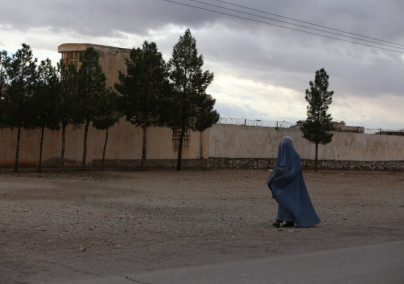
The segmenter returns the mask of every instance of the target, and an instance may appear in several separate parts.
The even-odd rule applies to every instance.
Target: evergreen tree
[[[83,159],[82,160],[82,170],[85,170],[86,165],[87,147],[87,141],[89,126],[92,121],[96,118],[100,98],[106,93],[106,78],[99,63],[100,53],[92,47],[86,49],[80,57],[81,65],[78,74],[78,99],[77,103],[78,116],[76,116],[75,121],[77,124],[84,123]]]
[[[318,144],[326,144],[331,142],[333,134],[328,132],[329,131],[334,130],[331,123],[332,119],[331,115],[327,113],[329,106],[332,102],[333,91],[328,91],[329,81],[329,76],[323,68],[316,72],[314,82],[310,81],[310,90],[306,90],[305,98],[308,103],[307,110],[307,119],[301,129],[303,133],[303,137],[308,140],[315,143],[315,171],[317,171],[318,155]]]
[[[147,132],[148,127],[152,126],[161,125],[161,120],[162,108],[166,106],[164,103],[166,94],[169,92],[169,85],[167,67],[160,52],[158,52],[156,43],[144,41],[142,48],[133,49],[130,53],[130,57],[126,61],[127,70],[126,74],[120,72],[119,77],[120,83],[114,86],[122,95],[120,98],[122,110],[126,117],[126,120],[137,126],[141,127],[143,131],[142,153],[141,164],[141,170],[144,170],[146,158]]]
[[[109,128],[119,121],[121,114],[118,108],[118,98],[116,93],[112,90],[109,90],[103,94],[100,98],[96,116],[93,122],[93,127],[99,130],[105,130],[105,137],[103,151],[101,169],[104,169],[105,156],[108,139],[108,132]]]
[[[173,83],[174,90],[170,105],[171,109],[171,117],[169,121],[169,126],[180,131],[180,137],[178,150],[177,171],[181,170],[182,150],[184,137],[186,130],[202,130],[216,122],[220,116],[213,110],[214,100],[210,99],[206,94],[206,90],[213,79],[213,74],[208,71],[203,72],[201,69],[204,63],[202,55],[198,56],[198,52],[196,46],[196,41],[188,28],[185,33],[174,47],[171,60],[169,61],[170,77]]]
[[[78,94],[77,95],[78,85],[78,81],[77,68],[73,65],[66,65],[62,59],[57,66],[57,71],[59,80],[58,85],[57,92],[58,96],[57,101],[57,121],[61,124],[62,130],[61,157],[60,155],[61,168],[61,172],[65,171],[64,170],[65,160],[65,150],[66,130],[67,126],[74,123],[77,111],[76,105]]]
[[[45,128],[54,129],[59,129],[59,125],[57,117],[58,90],[59,84],[59,80],[57,76],[56,68],[51,63],[50,59],[46,59],[45,61],[42,61],[38,67],[38,78],[37,83],[33,97],[33,106],[35,113],[35,126],[41,128],[40,146],[38,168],[38,172],[41,172],[42,168],[42,161],[43,143]]]
[[[20,49],[7,60],[6,59],[5,71],[8,81],[8,85],[4,94],[4,103],[3,107],[7,110],[6,118],[4,122],[7,127],[13,128],[17,128],[17,142],[16,146],[14,170],[16,173],[18,170],[18,163],[20,146],[21,130],[23,128],[33,128],[33,110],[31,102],[31,98],[34,91],[37,78],[36,66],[37,58],[34,59],[30,46],[26,44],[22,44],[22,48]]]

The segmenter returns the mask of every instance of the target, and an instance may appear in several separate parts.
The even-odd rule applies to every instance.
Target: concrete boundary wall
[[[276,128],[230,125],[215,125],[210,129],[209,142],[209,155],[208,166],[214,168],[241,168],[264,169],[273,168],[276,162],[278,147],[280,141],[283,136],[290,136],[294,141],[295,148],[301,157],[302,167],[307,168],[314,168],[315,145],[303,138],[299,128]],[[372,135],[357,133],[334,132],[333,141],[326,145],[319,145],[319,159],[318,168],[337,169],[380,170],[404,170],[404,136]]]
[[[294,141],[294,145],[302,160],[302,166],[306,168],[314,168],[315,145],[304,139],[299,128],[275,128],[217,124],[203,132],[190,132],[189,141],[184,144],[182,165],[186,168],[243,168],[262,169],[273,168],[276,161],[279,142],[282,136],[289,135]],[[331,143],[319,146],[319,167],[333,169],[404,170],[404,136],[380,135],[372,135],[356,133],[346,133],[336,132]],[[141,128],[136,127],[122,119],[119,123],[110,129],[105,167],[130,168],[138,168],[140,164],[142,133]],[[175,168],[176,163],[178,142],[172,141],[172,130],[168,128],[154,127],[148,129],[147,142],[147,168]],[[19,163],[19,167],[34,167],[38,165],[40,129],[33,130],[22,130],[21,145]],[[77,167],[81,164],[83,141],[83,129],[69,128],[66,135],[66,143],[65,166],[70,167]],[[61,131],[54,131],[46,130],[44,142],[43,167],[57,167],[60,163]],[[17,129],[0,129],[0,167],[7,168],[12,168],[14,164]],[[100,167],[105,132],[90,128],[88,140],[87,162],[89,167]]]
[[[282,137],[286,135],[291,137],[295,148],[302,160],[313,160],[315,156],[315,144],[310,142],[303,138],[301,130],[297,128],[275,128],[229,125],[215,125],[210,129],[209,142],[209,158],[236,158],[261,159],[276,158],[279,144]],[[357,133],[334,132],[332,142],[326,145],[319,145],[318,159],[325,161],[360,161],[367,162],[371,161],[375,162],[380,161],[404,161],[404,136],[380,135],[372,135]]]
[[[142,129],[133,125],[122,118],[119,123],[109,129],[109,135],[105,158],[108,160],[121,160],[124,165],[124,161],[140,160],[142,151]],[[176,160],[178,151],[177,152],[179,142],[172,139],[173,132],[170,128],[158,127],[149,127],[147,131],[147,154],[146,158],[149,160]],[[38,166],[41,129],[22,129],[21,134],[19,161],[19,166],[24,167],[33,167]],[[84,128],[67,127],[66,137],[65,166],[80,166],[83,154],[83,146]],[[56,167],[60,164],[61,142],[61,130],[50,130],[46,129],[45,133],[43,149],[43,166],[48,167]],[[189,132],[189,142],[184,142],[182,155],[185,160],[200,159],[202,149],[202,158],[206,159],[208,156],[208,145],[209,129],[202,133],[198,132]],[[4,128],[6,129],[0,129],[0,167],[13,167],[15,157],[17,134],[17,129]],[[98,130],[90,126],[88,135],[87,148],[87,165],[92,166],[93,162],[102,159],[102,154],[105,138],[105,131]]]

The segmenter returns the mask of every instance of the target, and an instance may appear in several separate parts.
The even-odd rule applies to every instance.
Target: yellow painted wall
[[[109,129],[109,136],[106,154],[106,159],[140,159],[142,148],[142,129],[122,119],[119,124]],[[149,127],[147,133],[147,159],[177,159],[178,142],[172,142],[172,130],[169,128],[157,127]],[[24,166],[33,166],[38,165],[40,141],[40,129],[28,130],[23,129],[21,135],[19,165]],[[67,161],[67,165],[77,165],[81,164],[83,151],[84,128],[80,129],[69,127],[66,133],[66,139],[65,158]],[[14,165],[16,144],[17,129],[0,129],[0,167],[9,167]],[[61,131],[51,130],[46,129],[43,148],[43,162],[50,165],[54,164],[60,158],[61,148]],[[97,130],[91,126],[89,129],[87,145],[87,163],[91,166],[92,161],[101,159],[105,136],[105,131]],[[183,159],[200,159],[200,132],[191,132],[189,142],[184,142],[182,155]],[[208,154],[208,138],[209,130],[203,131],[203,150],[204,148],[203,158],[207,158]]]

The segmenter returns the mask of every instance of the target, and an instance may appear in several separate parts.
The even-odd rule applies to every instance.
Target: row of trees
[[[112,88],[106,88],[106,78],[99,64],[100,52],[90,47],[80,56],[80,67],[72,65],[67,66],[62,60],[54,67],[49,59],[37,63],[28,44],[23,44],[21,49],[9,57],[6,51],[0,51],[0,127],[17,128],[17,141],[14,170],[18,172],[18,160],[22,128],[41,128],[41,138],[38,170],[41,171],[43,138],[45,129],[61,129],[61,170],[64,170],[65,137],[67,125],[84,126],[82,169],[86,168],[87,142],[88,132],[91,124],[96,128],[105,130],[105,140],[102,161],[103,167],[108,137],[108,129],[112,126],[123,116],[133,124],[142,128],[143,132],[141,170],[145,169],[147,128],[151,126],[166,126],[181,131],[178,153],[177,170],[181,169],[181,159],[183,139],[186,129],[202,131],[218,121],[220,115],[213,109],[215,101],[206,94],[206,89],[213,80],[213,74],[208,71],[202,71],[203,57],[197,53],[196,43],[189,28],[174,47],[171,60],[166,64],[155,43],[144,42],[142,48],[132,49],[126,61],[126,72],[119,72],[119,83]]]
[[[26,44],[22,44],[22,48],[10,57],[5,50],[1,52],[0,77],[1,86],[0,113],[0,127],[17,128],[17,138],[14,167],[14,171],[18,171],[18,165],[21,133],[22,129],[32,129],[37,128],[41,129],[38,170],[41,171],[42,164],[43,142],[45,129],[61,129],[62,134],[61,161],[61,170],[64,171],[65,135],[67,126],[71,124],[77,127],[84,125],[85,130],[82,166],[85,169],[87,146],[87,135],[90,121],[96,128],[106,129],[106,123],[103,119],[102,110],[110,107],[115,109],[114,113],[119,112],[112,105],[108,106],[108,97],[113,93],[105,88],[105,77],[98,63],[99,53],[91,48],[86,50],[81,58],[82,63],[80,70],[72,65],[67,67],[62,60],[54,67],[49,59],[39,62],[33,56],[31,48]],[[109,115],[109,120],[115,122],[120,117],[113,117]]]

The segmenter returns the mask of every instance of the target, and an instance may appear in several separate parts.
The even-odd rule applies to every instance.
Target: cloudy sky
[[[310,1],[294,0],[229,0],[225,1],[205,0],[192,1],[186,0],[38,0],[0,0],[1,13],[0,22],[0,50],[7,50],[11,55],[24,43],[29,44],[38,59],[51,58],[55,64],[60,58],[56,48],[63,43],[93,43],[127,48],[140,47],[145,40],[155,42],[166,60],[170,59],[173,47],[188,27],[196,39],[199,53],[203,55],[205,61],[204,68],[214,73],[215,79],[207,90],[216,100],[216,108],[222,117],[230,117],[295,122],[306,118],[305,91],[314,77],[315,71],[324,68],[329,75],[329,89],[334,91],[330,113],[335,121],[345,121],[347,125],[357,125],[369,128],[404,129],[404,2],[400,0],[314,0]]]

